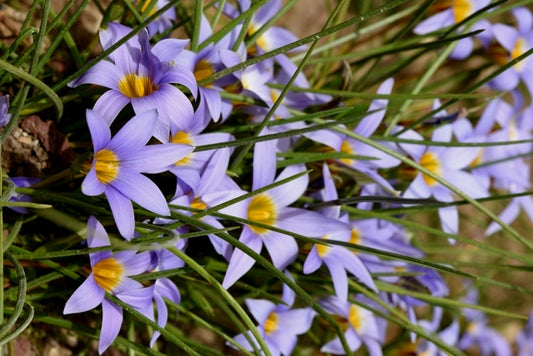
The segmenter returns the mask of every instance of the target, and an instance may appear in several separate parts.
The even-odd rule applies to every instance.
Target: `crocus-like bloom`
[[[480,356],[488,356],[492,355],[499,356],[512,356],[511,347],[504,337],[493,328],[488,326],[486,316],[482,311],[476,310],[470,310],[466,309],[463,312],[467,320],[466,329],[456,345],[460,350],[468,350],[478,348]],[[478,291],[471,287],[463,301],[474,305],[478,305]]]
[[[202,210],[213,207],[210,203],[213,198],[218,202],[226,201],[237,195],[242,194],[242,191],[226,174],[230,153],[228,148],[218,150],[213,155],[209,161],[195,189],[191,189],[190,185],[184,188],[184,184],[177,183],[176,195],[170,203],[171,205],[186,206]],[[213,246],[218,253],[228,260],[230,259],[232,250],[229,243],[213,234],[209,234],[208,236]],[[213,216],[207,215],[201,218],[202,221],[217,229],[223,229],[223,225]],[[192,215],[193,213],[189,211],[182,211],[183,214]]]
[[[522,7],[511,10],[518,22],[518,29],[502,24],[494,24],[494,36],[498,42],[507,51],[507,57],[503,60],[502,65],[520,56],[533,47],[533,17],[530,10]],[[531,95],[533,92],[533,58],[529,56],[505,71],[492,80],[489,84],[496,90],[508,91],[517,87],[522,78]]]
[[[490,4],[490,0],[454,0],[452,1],[441,1],[447,5],[443,10],[419,23],[413,30],[416,34],[427,34],[456,24],[464,20],[475,12]],[[458,41],[454,49],[450,55],[451,58],[458,59],[464,59],[468,57],[472,51],[474,46],[473,40],[470,36]],[[485,31],[477,36],[485,45],[490,41],[490,23],[484,19],[475,23],[470,30],[472,31],[481,30]],[[436,6],[441,7],[438,0]]]
[[[198,152],[192,152],[185,157],[177,160],[167,168],[179,178],[177,179],[184,182],[195,191],[200,183],[200,177],[207,165],[211,157],[217,150],[206,150]],[[233,136],[227,133],[210,132],[202,134],[200,129],[193,124],[179,128],[173,125],[171,127],[171,138],[162,142],[168,142],[176,144],[182,144],[189,145],[194,147],[204,145],[216,143],[228,142],[232,140]]]
[[[171,28],[173,23],[176,21],[176,12],[174,7],[170,7],[170,8],[154,20],[148,24],[147,29],[149,33],[150,37],[152,37],[159,33],[162,33]],[[169,2],[168,0],[156,0],[154,5],[154,0],[136,0],[135,3],[140,7],[139,12],[147,18],[153,15],[157,11],[162,8],[166,6]]]
[[[82,76],[69,84],[73,87],[88,83],[95,84],[112,89],[102,94],[95,104],[94,110],[104,118],[109,125],[127,104],[131,103],[136,114],[140,114],[151,109],[157,109],[160,113],[153,135],[161,141],[168,137],[171,121],[179,126],[183,121],[193,119],[193,109],[189,99],[173,84],[181,84],[185,86],[195,95],[197,91],[196,80],[191,72],[176,65],[173,61],[175,56],[184,48],[188,41],[173,39],[162,40],[151,49],[146,32],[141,32],[138,37],[133,37],[108,56],[112,61],[102,60],[92,67]],[[133,30],[117,23],[108,23],[108,29],[100,32],[100,41],[104,49],[108,48]]]
[[[344,246],[332,245],[315,244],[311,250],[303,266],[303,273],[308,274],[314,272],[324,263],[329,269],[335,290],[337,295],[340,300],[346,300],[348,295],[348,284],[347,271],[357,277],[360,281],[373,290],[378,291],[371,276],[364,264],[357,255]],[[332,240],[344,242],[351,242],[352,232],[352,227],[348,224],[343,224],[342,228],[338,227],[334,230],[326,231],[318,237],[324,240]],[[325,185],[323,196],[324,200],[328,201],[337,199],[338,196],[326,164],[323,165],[323,174]],[[333,208],[326,211],[328,218],[338,221],[340,210],[337,208]]]
[[[339,223],[332,219],[328,219],[317,213],[297,208],[287,207],[302,195],[307,187],[308,179],[307,174],[298,178],[220,210],[224,213],[247,219],[251,221],[280,228],[284,230],[307,236],[311,236],[315,231],[315,226],[325,226],[334,229],[338,227]],[[246,224],[240,236],[239,241],[245,244],[254,251],[259,253],[264,243],[272,260],[274,266],[282,271],[298,256],[298,245],[293,237],[279,232],[269,230],[262,227]],[[259,189],[273,183],[276,169],[275,140],[255,143],[253,166],[253,190]],[[231,286],[253,266],[255,260],[239,249],[235,249],[231,257],[222,286],[226,288]],[[302,165],[293,165],[286,168],[281,172],[276,181],[287,178],[303,172],[306,168]]]
[[[455,345],[458,341],[460,329],[459,322],[455,318],[450,325],[437,333],[437,336],[444,342],[449,345]],[[433,356],[444,356],[448,354],[441,350],[434,344],[426,339],[422,339],[417,342],[416,349],[416,355]],[[420,326],[430,333],[435,333],[438,329],[442,315],[442,309],[439,307],[435,307],[434,312],[434,317],[432,321],[428,321],[424,320],[420,321]]]
[[[370,160],[359,160],[348,158],[339,159],[340,163],[344,164],[362,173],[381,186],[391,192],[395,192],[391,184],[378,173],[376,169],[393,167],[399,164],[398,160],[379,150],[346,135],[330,130],[319,130],[304,134],[306,137],[329,146],[337,152],[341,152],[353,155],[358,155],[375,158]],[[368,111],[368,115],[363,118],[354,130],[354,132],[364,137],[368,137],[376,131],[385,116],[386,108],[388,104],[388,99],[376,99],[371,102]],[[391,78],[383,82],[377,91],[377,94],[390,94],[394,83],[393,79]]]
[[[67,314],[84,312],[92,309],[102,304],[102,323],[98,349],[100,354],[104,352],[118,335],[122,322],[122,308],[105,298],[106,292],[114,295],[148,317],[153,319],[152,301],[153,287],[145,288],[138,282],[128,277],[144,273],[150,264],[150,256],[148,252],[138,253],[129,250],[114,254],[110,251],[93,252],[89,254],[92,271],[84,282],[79,286],[66,303],[63,313]],[[94,216],[90,216],[87,226],[87,241],[90,248],[109,246],[110,242],[107,234],[103,227]]]
[[[350,350],[353,352],[359,349],[362,343],[364,343],[370,356],[382,356],[381,344],[382,340],[377,319],[372,312],[356,304],[353,304],[345,300],[341,300],[335,297],[328,297],[319,301],[320,305],[328,312],[339,318],[339,324],[343,327],[345,338]],[[339,337],[336,338],[323,345],[320,351],[335,354],[343,355],[345,352]]]
[[[208,78],[215,73],[226,68],[226,65],[222,62],[221,53],[229,52],[235,53],[231,50],[235,43],[235,40],[240,32],[242,25],[238,25],[224,37],[215,43],[211,43],[197,53],[192,52],[188,50],[183,50],[175,60],[192,72],[197,81],[201,81]],[[231,113],[233,106],[232,101],[221,98],[220,93],[224,87],[230,86],[236,82],[236,78],[232,74],[198,87],[198,97],[196,101],[197,105],[194,122],[196,126],[203,130],[211,120],[216,122],[220,119],[225,120]],[[199,43],[201,43],[210,37],[213,33],[210,25],[206,17],[202,15],[199,36]],[[239,60],[236,61],[235,64],[242,62],[246,56],[244,45],[241,45],[242,49],[237,50]]]
[[[171,214],[164,196],[156,185],[140,172],[157,173],[165,171],[169,165],[191,153],[193,148],[187,145],[170,144],[146,145],[152,134],[157,118],[157,112],[152,110],[136,116],[126,123],[112,139],[110,130],[105,120],[93,110],[87,110],[87,120],[95,152],[90,170],[82,183],[82,190],[85,195],[94,196],[104,193],[109,203],[118,228],[121,234],[127,239],[133,238],[134,230],[134,215],[132,201],[146,209],[164,216]]]
[[[8,113],[9,107],[9,95],[5,95],[0,97],[0,127],[2,127],[6,126],[9,121],[12,115]]]
[[[294,292],[284,284],[282,300],[284,303],[276,305],[268,300],[246,299],[246,304],[253,316],[259,324],[257,328],[272,355],[277,356],[281,355],[290,356],[297,342],[297,336],[306,332],[310,329],[313,319],[316,313],[310,308],[290,309],[294,302],[295,296]],[[233,338],[246,349],[252,351],[253,349],[246,338],[242,333]],[[254,342],[253,336],[248,333]]]
[[[462,170],[471,164],[479,153],[479,148],[463,147],[429,146],[412,144],[399,144],[411,157],[414,161],[459,189],[472,198],[486,197],[488,193],[485,186],[476,180],[472,174]],[[443,202],[450,202],[454,200],[450,191],[434,179],[418,171],[416,176],[404,193],[405,198],[428,198],[432,196]],[[444,232],[454,234],[458,233],[458,212],[455,206],[439,208],[439,215]],[[448,124],[434,130],[431,141],[438,142],[449,142],[452,137],[452,126]],[[411,130],[399,136],[403,138],[423,140],[419,134]]]

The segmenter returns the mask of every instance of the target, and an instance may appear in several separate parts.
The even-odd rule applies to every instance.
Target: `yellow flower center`
[[[264,35],[266,34],[262,34],[257,40],[256,43],[258,47],[265,51],[268,51],[269,49],[269,44],[267,36]]]
[[[361,240],[361,238],[360,233],[358,229],[354,227],[354,228],[351,229],[351,236],[349,242],[349,243],[356,244],[360,244]]]
[[[513,50],[511,54],[511,60],[515,59],[527,51],[527,44],[524,38],[518,38],[515,43]],[[521,70],[524,64],[524,60],[521,61],[514,65],[515,70]]]
[[[473,1],[469,0],[454,0],[452,6],[455,23],[458,23],[462,21],[469,16],[474,12],[474,6]]]
[[[97,284],[107,292],[112,292],[115,287],[120,283],[123,277],[124,270],[122,265],[114,258],[111,257],[106,259],[102,260],[95,264],[93,268],[93,272],[94,278]]]
[[[190,202],[190,207],[196,209],[201,210],[205,210],[207,206],[205,202],[202,201],[199,197],[195,197],[191,203]]]
[[[277,314],[273,311],[268,316],[266,320],[264,326],[265,332],[268,336],[269,335],[275,331],[278,327],[278,318]]]
[[[206,60],[200,60],[196,65],[194,69],[194,76],[198,82],[209,77],[214,74],[214,70],[210,63]],[[212,84],[208,84],[207,86],[211,85]]]
[[[124,76],[119,82],[118,87],[121,93],[125,96],[131,98],[138,98],[148,96],[158,89],[158,86],[152,82],[151,78],[144,76],[140,76],[134,73],[129,73]]]
[[[153,3],[152,2],[156,3],[158,1],[156,0],[145,0],[140,3],[142,3],[140,11],[141,14],[145,15],[145,17],[149,17],[153,15],[156,11],[156,5],[153,6],[149,6]],[[147,14],[146,11],[146,10],[150,7],[150,9]]]
[[[362,315],[362,308],[354,304],[353,303],[350,307],[349,311],[348,320],[351,326],[359,333],[360,333],[364,322],[364,315]]]
[[[110,150],[104,149],[95,153],[94,157],[95,163],[95,170],[96,176],[99,181],[104,184],[108,184],[112,182],[117,176],[119,172],[119,161],[115,154]]]
[[[420,165],[432,173],[436,175],[440,176],[441,172],[441,165],[439,160],[437,156],[432,152],[424,153],[419,162]],[[436,180],[424,174],[423,177],[427,185],[431,187],[437,184]]]
[[[349,142],[348,140],[344,140],[343,142],[342,140],[340,151],[344,153],[354,155],[355,153],[355,151],[352,146]],[[347,165],[352,165],[354,161],[353,159],[347,158],[344,158],[340,159],[341,162]]]
[[[326,256],[329,252],[331,248],[331,246],[323,244],[316,244],[316,246],[317,254],[322,258]],[[328,240],[330,238],[329,235],[325,235],[321,238],[324,240]]]
[[[268,194],[262,193],[253,197],[250,202],[248,207],[247,218],[252,221],[272,226],[276,223],[277,219],[277,211],[276,206]],[[258,234],[262,234],[268,231],[266,229],[261,227],[249,225],[250,229],[254,232]]]
[[[193,139],[192,138],[189,133],[183,131],[179,131],[171,138],[171,143],[193,145],[194,143]],[[187,155],[174,163],[177,166],[184,166],[189,165],[192,159],[193,154],[192,152]]]

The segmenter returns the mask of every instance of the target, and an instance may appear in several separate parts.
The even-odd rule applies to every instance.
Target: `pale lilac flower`
[[[164,298],[175,304],[179,304],[181,301],[181,296],[178,288],[173,281],[167,278],[157,278],[153,286],[153,298],[157,312],[157,323],[162,329],[166,326],[168,319],[168,309]],[[165,247],[154,251],[150,251],[151,259],[151,263],[150,270],[155,271],[160,271],[181,268],[186,264],[181,259],[167,249]],[[178,249],[183,251],[186,245],[186,239],[180,239],[174,246]],[[150,347],[154,347],[153,346],[160,335],[159,331],[155,330],[150,341]]]
[[[198,185],[201,184],[200,177],[205,169],[211,157],[217,150],[206,150],[198,152],[192,152],[185,156],[176,160],[173,164],[168,167],[168,170],[176,175],[178,179],[184,182],[194,190],[197,190]],[[208,133],[200,133],[201,130],[193,124],[187,125],[180,128],[172,124],[170,133],[171,133],[170,139],[161,142],[168,143],[188,145],[193,147],[216,143],[229,142],[233,140],[233,136],[227,133],[212,132]]]
[[[383,152],[348,136],[331,130],[317,130],[303,135],[310,139],[325,144],[332,148],[337,152],[342,152],[347,154],[364,156],[375,158],[368,160],[360,160],[348,158],[338,159],[339,163],[346,165],[362,173],[381,186],[391,192],[395,191],[391,184],[377,172],[379,168],[390,168],[399,164],[398,160]],[[364,137],[369,137],[376,131],[385,116],[385,114],[388,103],[388,99],[376,99],[371,102],[368,110],[368,114],[361,120],[353,131],[358,134]],[[383,82],[378,89],[377,94],[390,94],[394,81],[390,78]]]
[[[195,95],[197,90],[196,80],[191,72],[180,67],[173,61],[177,54],[184,48],[188,40],[167,39],[160,41],[150,49],[147,32],[141,32],[109,55],[110,61],[104,60],[97,63],[84,74],[68,85],[74,87],[84,84],[96,84],[111,89],[100,96],[93,109],[110,124],[127,104],[131,103],[136,114],[140,114],[151,109],[157,109],[160,113],[155,127],[154,136],[161,141],[168,137],[171,122],[179,126],[183,121],[192,120],[193,114],[193,109],[189,99],[173,84],[181,84],[185,86]],[[100,41],[105,50],[132,31],[132,29],[116,23],[108,23],[108,29],[100,31]]]
[[[303,270],[304,274],[314,273],[322,264],[326,264],[329,270],[337,297],[341,300],[346,300],[348,296],[348,281],[347,270],[364,284],[375,291],[377,290],[371,275],[358,255],[347,248],[339,245],[333,245],[315,244],[312,248],[303,265]],[[332,230],[327,231],[323,231],[323,234],[318,236],[327,243],[328,240],[347,242],[352,242],[352,230],[351,225],[341,223],[339,218],[340,210],[337,208],[332,208],[325,212],[326,217],[339,222],[339,226]],[[322,199],[327,201],[332,200],[336,200],[338,196],[331,177],[328,167],[324,164],[323,169],[323,173],[325,188],[322,192]],[[317,232],[325,229],[321,228],[317,228]]]
[[[258,194],[221,210],[222,213],[239,217],[306,236],[313,236],[316,226],[335,228],[339,223],[334,220],[325,218],[319,214],[302,209],[287,207],[302,195],[307,187],[308,175],[304,175],[287,183]],[[272,260],[273,265],[280,270],[284,269],[298,256],[298,246],[294,237],[261,227],[246,224],[238,240],[256,252],[260,252],[264,244]],[[255,144],[253,170],[253,190],[259,189],[276,181],[304,172],[306,166],[300,165],[293,165],[285,168],[275,181],[276,164],[275,141],[266,141]],[[239,249],[235,249],[231,257],[222,285],[227,289],[231,286],[253,266],[255,260]]]
[[[458,320],[454,319],[451,324],[442,330],[438,331],[442,315],[442,308],[438,307],[435,307],[433,320],[431,321],[424,320],[420,321],[420,326],[430,333],[437,333],[437,335],[442,341],[448,345],[456,345],[459,337],[460,327]],[[421,339],[417,342],[416,349],[416,355],[433,356],[445,356],[449,354],[439,349],[438,346],[426,339]]]
[[[170,205],[185,206],[201,210],[205,210],[244,193],[226,174],[230,153],[229,149],[221,149],[213,154],[201,176],[198,181],[198,183],[192,190],[190,185],[185,186],[178,182],[175,197],[170,201]],[[221,254],[225,259],[229,261],[232,251],[231,245],[226,241],[213,234],[207,234],[210,240],[217,253]],[[200,219],[205,223],[216,229],[223,229],[223,225],[214,217],[210,215],[205,215]],[[189,211],[183,211],[173,208],[181,213],[188,215],[194,215]]]
[[[305,308],[291,309],[294,302],[295,296],[294,292],[284,284],[282,299],[282,303],[277,305],[267,300],[251,299],[246,299],[245,302],[252,315],[259,324],[257,328],[272,355],[277,356],[281,355],[286,356],[291,355],[293,350],[297,343],[297,336],[306,332],[310,329],[313,319],[316,314],[310,307]],[[249,351],[254,351],[247,338],[243,334],[239,334],[233,339]],[[248,333],[253,341],[253,337],[249,331]]]
[[[465,171],[478,155],[480,148],[461,146],[450,147],[442,146],[429,146],[405,143],[400,145],[413,160],[428,170],[459,189],[472,198],[479,198],[488,196],[488,191],[472,174]],[[416,177],[405,191],[403,196],[407,198],[424,198],[435,197],[438,201],[447,202],[453,201],[453,195],[449,190],[434,179],[418,171]],[[442,227],[446,233],[457,234],[459,224],[457,207],[451,206],[438,209]],[[449,123],[434,130],[431,141],[438,142],[450,142],[452,137],[452,127]],[[414,131],[410,130],[398,137],[409,139],[422,140],[421,136]]]
[[[435,31],[449,27],[462,21],[475,12],[483,8],[489,4],[491,0],[457,0],[449,1],[450,5],[443,10],[419,23],[413,30],[415,34],[428,34]],[[457,41],[458,42],[450,55],[451,58],[458,59],[465,59],[470,55],[473,49],[474,45],[472,37],[467,37]],[[476,36],[486,45],[490,39],[490,23],[485,20],[479,20],[468,30],[473,31],[480,29],[486,31]]]
[[[478,349],[481,356],[512,356],[511,347],[504,337],[493,328],[488,325],[486,317],[482,311],[465,309],[463,314],[465,315],[467,323],[466,328],[463,334],[456,345],[459,349],[464,350]],[[463,301],[470,304],[478,305],[478,294],[474,287],[470,287],[466,296]]]
[[[82,192],[87,195],[94,196],[104,193],[110,205],[115,221],[120,232],[127,240],[133,238],[134,230],[134,215],[132,201],[146,209],[160,215],[167,216],[171,214],[164,196],[156,185],[140,172],[157,173],[165,171],[169,165],[191,153],[193,148],[187,145],[169,144],[146,145],[152,134],[157,118],[156,110],[152,110],[136,116],[126,123],[112,139],[110,130],[105,120],[93,110],[87,110],[87,120],[95,152],[90,170],[82,183]]]
[[[105,298],[105,293],[111,293],[149,318],[153,319],[152,301],[153,287],[144,288],[142,284],[128,277],[140,274],[146,271],[150,263],[150,257],[148,252],[138,253],[132,250],[122,251],[115,254],[109,250],[89,254],[92,271],[87,278],[78,288],[66,302],[63,313],[67,314],[84,312],[92,309],[102,304],[102,322],[98,350],[101,355],[111,344],[119,333],[122,322],[122,308]],[[87,243],[90,248],[109,246],[110,242],[107,234],[103,227],[94,216],[90,216],[87,226]]]
[[[8,113],[9,107],[9,98],[8,94],[0,97],[0,127],[3,127],[7,125],[11,118],[11,114]]]
[[[518,7],[511,11],[518,22],[518,30],[508,25],[500,24],[493,25],[495,38],[498,42],[507,52],[507,56],[506,61],[508,62],[515,59],[533,47],[533,17],[530,10],[524,7]],[[516,88],[521,80],[523,80],[528,89],[530,94],[533,93],[533,58],[529,56],[500,74],[489,83],[495,90],[508,91]]]
[[[344,330],[344,336],[351,352],[355,352],[364,343],[370,356],[381,356],[382,352],[381,343],[383,342],[379,328],[379,324],[377,319],[372,312],[356,304],[332,296],[320,300],[319,304],[329,313],[339,317]],[[344,356],[345,352],[339,337],[336,338],[323,345],[320,351]]]
[[[147,29],[149,33],[150,37],[152,37],[159,33],[162,33],[170,29],[176,21],[176,11],[174,7],[170,7],[170,8],[154,20],[148,24]],[[153,0],[134,0],[135,3],[140,6],[139,12],[146,18],[151,16],[160,9],[166,6],[170,2],[167,0],[156,0],[154,5],[152,6]]]
[[[246,54],[243,44],[236,52],[231,51],[243,25],[237,25],[234,29],[216,43],[211,43],[197,53],[188,50],[184,50],[177,55],[176,61],[193,73],[196,80],[200,81],[205,79],[217,72],[227,68],[227,64],[222,61],[222,55],[239,58],[235,63],[236,64],[246,59]],[[196,100],[197,106],[194,119],[195,129],[203,130],[209,123],[211,119],[215,122],[221,121],[225,121],[230,114],[233,108],[233,103],[227,99],[222,99],[220,92],[237,82],[237,78],[233,75],[229,75],[204,85],[198,86],[198,96]],[[199,43],[201,43],[210,37],[213,33],[210,25],[206,17],[202,15],[199,36]]]
[[[486,107],[477,125],[473,127],[467,119],[461,119],[454,123],[454,132],[460,142],[506,142],[531,140],[533,106],[530,105],[524,108],[524,97],[519,93],[513,90],[513,105],[506,102],[501,98],[494,99]],[[470,170],[474,177],[487,188],[491,182],[494,188],[506,190],[513,194],[526,192],[531,189],[529,164],[520,156],[531,152],[533,145],[527,142],[522,144],[500,145],[483,147],[476,157]],[[533,220],[533,199],[530,195],[513,198],[510,203],[499,216],[501,220],[507,224],[513,223],[522,208]],[[485,233],[490,235],[500,230],[502,226],[492,221]]]

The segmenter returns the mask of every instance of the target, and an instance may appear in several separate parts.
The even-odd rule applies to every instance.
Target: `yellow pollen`
[[[248,36],[252,36],[259,28],[255,23],[250,23],[248,28],[247,30],[247,34]]]
[[[521,55],[526,52],[527,46],[525,39],[521,37],[516,40],[513,50],[511,54],[511,60],[515,59]],[[515,70],[521,70],[524,64],[524,60],[521,61],[514,65]]]
[[[193,145],[194,143],[193,139],[192,138],[189,133],[183,131],[179,131],[170,139],[171,143]],[[177,166],[184,166],[189,165],[192,159],[193,155],[193,153],[192,152],[187,155],[174,163]]]
[[[132,98],[138,98],[148,96],[158,89],[157,85],[152,82],[151,78],[144,76],[140,76],[133,73],[129,73],[124,76],[120,81],[118,87],[121,93],[127,97]]]
[[[469,167],[474,167],[481,164],[483,161],[483,152],[484,152],[483,148],[481,148],[478,153],[474,159],[469,165]]]
[[[190,207],[196,209],[201,210],[205,210],[207,206],[205,202],[204,202],[199,198],[197,197],[196,196],[190,204]]]
[[[458,23],[462,21],[469,16],[474,12],[474,6],[472,1],[470,0],[454,0],[452,5],[454,18],[455,23]]]
[[[262,193],[253,197],[249,203],[247,215],[247,219],[260,223],[273,226],[277,220],[277,211],[276,206],[268,194]],[[261,234],[266,233],[267,229],[261,227],[249,225],[250,229],[257,234]]]
[[[441,172],[441,165],[439,160],[437,156],[432,152],[424,153],[419,162],[420,165],[434,174],[440,176]],[[424,174],[423,177],[427,185],[431,187],[437,184],[436,180]]]
[[[196,65],[194,69],[194,76],[198,82],[209,77],[214,74],[214,70],[210,63],[206,60],[200,60]],[[206,85],[210,87],[211,84]]]
[[[144,0],[142,3],[141,10],[140,8],[140,13],[146,16],[147,17],[149,17],[155,13],[157,9],[156,10],[156,6],[152,6],[149,12],[147,13],[145,13],[146,11],[150,6],[152,2],[156,2],[158,0]]]
[[[342,141],[340,150],[341,152],[353,155],[355,154],[355,152],[349,141],[345,140],[343,141]],[[350,165],[353,164],[354,160],[352,159],[347,158],[343,158],[339,160],[346,165]]]
[[[257,40],[256,42],[258,47],[265,51],[267,51],[269,48],[269,44],[267,36],[264,35],[266,34],[262,34]]]
[[[355,228],[352,228],[351,232],[351,236],[349,242],[349,243],[356,244],[360,244],[361,240],[361,238],[359,230]]]
[[[273,311],[268,316],[266,320],[264,326],[265,332],[268,336],[269,335],[275,331],[278,327],[278,318],[277,314]]]
[[[117,176],[119,172],[119,161],[115,154],[110,150],[104,149],[95,153],[94,157],[95,163],[95,170],[96,176],[99,181],[104,184],[108,184],[112,182]]]
[[[280,95],[280,92],[276,90],[270,90],[270,96],[273,102],[276,102],[278,99]]]
[[[470,334],[477,334],[477,333],[479,330],[479,328],[477,324],[473,322],[471,322],[467,324],[466,328],[466,332]]]
[[[322,258],[326,256],[329,253],[331,246],[323,244],[316,244],[316,246],[317,254]],[[330,238],[329,235],[325,235],[321,238],[324,240],[328,240]]]
[[[107,292],[112,292],[115,287],[121,282],[124,273],[122,265],[114,258],[111,257],[106,259],[102,260],[95,264],[93,268],[93,272],[94,278],[97,284]]]
[[[361,307],[358,306],[354,304],[353,303],[350,307],[349,311],[348,320],[351,326],[359,333],[360,333],[364,322],[364,315],[361,314]]]

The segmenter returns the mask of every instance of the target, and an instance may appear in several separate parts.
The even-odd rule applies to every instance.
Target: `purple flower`
[[[150,37],[152,37],[159,33],[162,33],[171,28],[173,24],[176,20],[176,12],[173,6],[166,11],[149,24],[148,23],[147,29],[149,33]],[[140,5],[140,9],[139,12],[147,18],[153,15],[157,11],[162,8],[166,6],[169,2],[168,0],[156,0],[155,5],[152,6],[153,0],[134,0],[137,5]]]
[[[14,177],[10,179],[16,187],[26,188],[36,184],[42,180],[40,178],[32,177]],[[18,202],[31,202],[32,198],[25,194],[20,194],[15,192],[10,198],[9,201]],[[28,214],[28,209],[24,207],[11,207],[7,206],[12,210],[21,214]]]
[[[85,195],[94,196],[104,193],[109,203],[118,228],[121,234],[127,239],[133,238],[134,230],[134,215],[132,201],[144,208],[157,214],[168,216],[170,212],[165,198],[157,186],[140,172],[158,173],[166,170],[169,165],[187,155],[193,150],[192,146],[172,144],[146,145],[152,134],[157,118],[156,110],[152,110],[136,116],[126,123],[112,139],[110,130],[105,120],[93,110],[87,110],[87,120],[92,139],[94,150],[94,155],[90,171],[82,183],[82,190]]]
[[[245,302],[253,316],[259,324],[257,328],[273,356],[277,356],[282,355],[287,356],[291,354],[297,342],[297,336],[306,332],[310,329],[313,319],[316,313],[310,308],[291,309],[294,302],[295,296],[294,292],[284,284],[282,299],[283,303],[276,305],[268,300],[246,299]],[[253,349],[246,338],[242,333],[233,338],[246,349],[252,351]]]
[[[450,6],[438,13],[426,19],[418,24],[413,31],[417,34],[427,34],[456,24],[464,20],[475,12],[488,5],[491,0],[458,0],[454,1],[450,1]],[[464,59],[469,56],[473,49],[474,44],[471,36],[457,41],[457,43],[450,57],[456,59]],[[481,29],[485,31],[476,36],[486,45],[489,41],[490,23],[484,19],[475,23],[470,30],[474,31]]]
[[[170,39],[163,40],[150,49],[147,32],[141,32],[138,37],[134,37],[108,56],[112,61],[100,61],[79,78],[69,84],[72,88],[86,83],[96,84],[111,89],[103,94],[95,103],[94,110],[110,124],[127,104],[131,103],[136,114],[140,114],[151,109],[159,109],[159,116],[155,129],[154,136],[161,141],[168,138],[171,122],[179,126],[185,121],[192,119],[193,115],[192,105],[187,97],[172,84],[183,84],[195,95],[197,88],[196,80],[191,72],[176,65],[173,60],[188,42],[184,40]],[[108,23],[108,29],[100,32],[100,41],[105,50],[131,32],[131,28],[115,23]]]
[[[388,168],[393,167],[399,164],[398,160],[379,150],[346,135],[329,130],[319,130],[304,134],[306,137],[329,146],[337,152],[342,152],[348,154],[366,156],[376,158],[371,160],[359,160],[348,158],[339,159],[339,162],[352,168],[364,174],[384,188],[389,191],[394,192],[394,189],[389,182],[378,173],[378,168]],[[388,99],[376,99],[371,102],[368,111],[368,115],[364,117],[353,131],[358,134],[364,137],[369,137],[376,131],[385,116],[385,114],[388,103]],[[385,80],[378,89],[376,94],[390,94],[394,83],[393,78]]]
[[[311,250],[303,266],[303,273],[308,274],[314,272],[324,263],[329,269],[337,297],[341,300],[346,300],[348,296],[348,285],[347,270],[364,284],[375,291],[378,291],[373,280],[365,265],[357,255],[344,246],[334,245],[315,244]],[[318,236],[323,240],[332,240],[344,242],[351,242],[352,232],[351,224],[341,224],[339,221],[339,226],[334,229],[327,231],[323,231],[323,234]],[[326,188],[324,190],[324,200],[336,200],[338,196],[326,164],[324,164],[323,173]],[[326,217],[338,222],[340,210],[333,208]]]
[[[5,95],[0,97],[0,127],[2,127],[6,126],[11,118],[11,114],[8,113],[9,107],[9,95]]]
[[[195,191],[200,183],[200,177],[209,162],[211,157],[218,150],[207,150],[198,152],[191,152],[186,156],[178,160],[168,167],[168,170],[176,175],[178,179],[184,182]],[[220,133],[214,132],[201,134],[197,128],[191,127],[187,127],[179,128],[172,125],[170,140],[162,141],[172,143],[189,145],[193,147],[215,143],[229,142],[233,140],[233,136],[227,133]]]
[[[479,148],[467,147],[428,146],[412,144],[400,144],[401,148],[405,150],[412,158],[416,162],[431,172],[458,188],[472,198],[479,198],[489,196],[486,187],[471,174],[463,170],[471,164],[479,153]],[[418,171],[416,176],[404,193],[405,198],[428,198],[432,196],[443,202],[450,202],[454,200],[450,191],[434,179]],[[439,208],[439,215],[444,232],[454,234],[458,233],[458,212],[455,206]],[[431,141],[440,142],[449,142],[452,137],[452,125],[448,124],[434,130]],[[411,130],[398,137],[410,139],[423,140],[419,134]]]
[[[353,352],[359,349],[363,342],[367,348],[370,356],[382,356],[381,344],[382,340],[378,321],[372,312],[356,304],[331,296],[323,299],[319,301],[320,305],[329,313],[338,317],[340,321],[339,324],[343,327],[345,338],[350,350]],[[343,355],[346,353],[338,336],[324,345],[320,350],[322,352]]]
[[[515,59],[533,47],[533,37],[532,14],[527,8],[521,7],[511,10],[518,22],[518,29],[502,24],[494,24],[494,36],[499,43],[507,52],[507,62]],[[533,93],[533,58],[529,56],[491,80],[490,85],[497,90],[508,91],[517,87],[521,79],[523,80],[528,89],[530,94]]]
[[[98,349],[100,354],[104,352],[114,340],[119,333],[122,322],[122,309],[118,306],[105,298],[105,293],[111,293],[149,318],[153,319],[152,301],[153,287],[143,288],[142,284],[128,277],[137,275],[146,271],[150,263],[150,256],[148,252],[138,253],[128,250],[114,254],[110,251],[93,252],[89,254],[92,271],[84,282],[79,286],[66,303],[63,313],[67,314],[84,312],[92,309],[102,304],[102,324]],[[88,219],[87,230],[87,241],[90,248],[109,246],[110,242],[107,234],[103,227],[93,215]]]
[[[225,54],[238,62],[246,56],[245,50],[242,44],[236,53],[231,50],[235,43],[235,40],[240,32],[242,25],[238,25],[224,37],[215,43],[211,43],[203,49],[197,53],[192,52],[188,50],[183,50],[175,60],[192,72],[197,81],[203,80],[209,77],[215,73],[226,68],[226,64],[223,63],[221,53]],[[220,93],[224,88],[236,83],[236,79],[232,74],[198,87],[197,107],[193,123],[198,127],[202,130],[208,125],[211,119],[217,123],[220,118],[223,122],[229,116],[233,108],[233,103],[229,100],[221,98]],[[209,23],[206,17],[202,15],[199,36],[199,42],[201,43],[210,37],[213,33]],[[239,58],[237,61],[233,56]]]
[[[437,336],[444,342],[449,345],[455,345],[459,339],[460,326],[458,321],[454,319],[450,325],[437,333]],[[416,355],[435,356],[444,356],[448,354],[441,350],[434,344],[426,339],[422,339],[417,342],[416,351]],[[434,317],[432,321],[428,321],[424,320],[420,321],[420,326],[430,333],[436,333],[441,322],[442,312],[442,308],[439,307],[435,307],[434,312]]]
[[[215,152],[209,161],[204,171],[198,180],[198,184],[192,190],[190,185],[184,188],[182,184],[178,184],[176,191],[176,195],[170,203],[172,205],[186,206],[202,210],[212,207],[220,202],[226,201],[237,196],[242,194],[242,191],[226,174],[230,153],[229,149],[220,149]],[[226,260],[230,259],[232,251],[231,246],[227,241],[223,240],[214,234],[209,234],[208,236],[217,253],[221,254]],[[207,215],[201,218],[202,221],[217,229],[222,229],[223,225],[213,216]],[[189,211],[179,211],[184,214],[191,215],[194,214]]]
[[[302,195],[307,187],[308,176],[304,175],[287,183],[258,194],[252,197],[221,210],[221,212],[304,235],[309,236],[315,232],[315,226],[325,224],[331,226],[329,220],[316,213],[302,209],[287,207]],[[261,251],[264,243],[275,267],[282,270],[295,260],[298,254],[298,246],[294,237],[264,228],[252,225],[245,225],[241,234],[239,240],[257,253]],[[275,140],[255,143],[253,170],[253,189],[259,189],[274,182],[276,167]],[[255,260],[239,249],[235,249],[231,257],[222,285],[227,289],[231,286],[253,266]],[[301,173],[306,169],[303,165],[294,165],[286,168],[281,172],[276,181]],[[339,222],[333,221],[334,226],[338,226]]]

